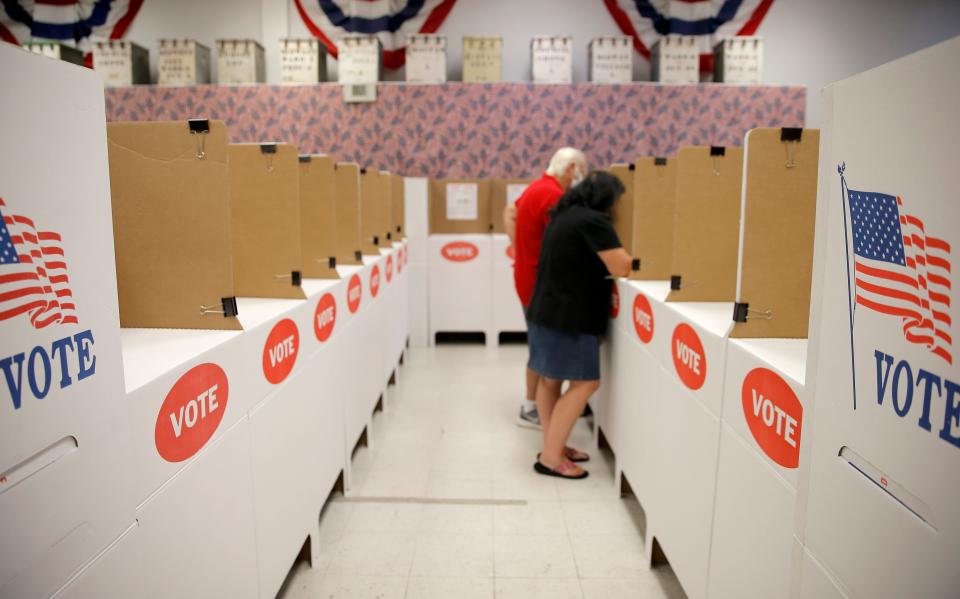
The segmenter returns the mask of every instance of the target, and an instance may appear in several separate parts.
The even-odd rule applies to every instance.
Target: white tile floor
[[[481,345],[441,345],[435,349],[411,349],[401,373],[401,385],[391,388],[386,412],[376,415],[368,448],[360,448],[353,461],[354,485],[347,497],[333,498],[321,516],[321,555],[316,569],[298,563],[279,596],[284,599],[447,599],[581,599],[684,598],[683,591],[669,567],[649,568],[645,563],[642,537],[643,513],[634,499],[620,499],[614,487],[612,465],[595,452],[587,467],[591,474],[586,481],[564,481],[536,475],[531,468],[540,444],[540,433],[515,426],[522,386],[525,345],[505,345],[490,353]],[[580,420],[570,444],[590,451],[591,435],[586,420]],[[373,501],[369,498],[404,498],[401,502]]]

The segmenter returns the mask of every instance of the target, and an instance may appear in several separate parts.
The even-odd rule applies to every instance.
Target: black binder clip
[[[634,163],[630,163],[628,166],[628,170],[631,171],[635,171],[636,168],[636,164]]]
[[[298,158],[299,163],[310,163],[312,159],[310,155],[299,155]]]
[[[396,228],[396,232],[398,233],[402,233],[402,227],[401,225],[397,225]]]
[[[388,241],[392,241],[392,233],[388,231],[386,234],[386,238]]]
[[[211,306],[201,306],[200,311],[201,315],[212,314],[223,314],[224,317],[236,317],[238,314],[238,309],[237,302],[235,297],[225,297],[221,299],[221,305],[219,310],[217,305]]]
[[[373,245],[375,245],[379,246],[379,236],[374,235],[376,236],[373,237]]]
[[[734,304],[733,321],[739,323],[746,323],[747,321],[749,309],[749,303],[744,303],[738,302]]]
[[[725,156],[725,147],[721,146],[710,146],[710,155],[712,159],[713,165],[713,170],[715,175],[719,176],[720,172],[718,168],[718,157],[722,157]]]
[[[641,271],[640,270],[640,259],[638,258],[633,258],[632,261],[631,265],[632,271],[637,272]]]
[[[657,166],[666,166],[667,164],[667,158],[665,157],[655,157],[654,160],[654,165]]]
[[[206,137],[209,133],[210,129],[208,119],[191,119],[187,121],[190,135],[196,135],[196,149],[195,156],[202,161],[205,157],[205,143]]]
[[[267,172],[273,172],[273,161],[277,151],[277,143],[265,143],[260,145],[260,151],[266,158]]]
[[[670,286],[671,290],[681,290],[681,275],[671,275]]]
[[[291,271],[290,275],[285,274],[279,275],[275,275],[274,278],[276,280],[280,280],[289,278],[293,286],[301,286],[302,280],[301,271]]]
[[[357,261],[362,261],[362,251],[357,249],[354,253],[355,259]]]
[[[796,167],[796,147],[801,140],[802,134],[802,128],[781,128],[781,142],[785,144],[785,149],[786,155],[785,166],[787,169]]]
[[[337,261],[335,256],[332,256],[328,258],[328,262],[329,268],[334,269],[336,268]]]

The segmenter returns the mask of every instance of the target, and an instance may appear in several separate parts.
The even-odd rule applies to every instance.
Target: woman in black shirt
[[[611,282],[607,275],[625,276],[629,274],[631,257],[623,248],[612,224],[611,208],[624,192],[623,184],[612,174],[594,170],[580,183],[566,192],[553,211],[543,239],[534,294],[528,310],[529,367],[542,377],[535,396],[544,434],[544,447],[534,466],[538,473],[566,478],[584,478],[589,474],[572,462],[588,460],[589,456],[566,446],[566,442],[590,395],[598,389],[600,383],[599,340],[607,326],[611,294]],[[568,391],[560,395],[563,380],[570,381]]]

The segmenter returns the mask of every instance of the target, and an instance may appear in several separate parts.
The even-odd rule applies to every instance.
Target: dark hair
[[[617,177],[607,172],[594,170],[590,172],[583,180],[566,191],[551,212],[551,217],[559,214],[576,205],[584,206],[605,213],[609,213],[613,205],[625,191],[625,187]]]

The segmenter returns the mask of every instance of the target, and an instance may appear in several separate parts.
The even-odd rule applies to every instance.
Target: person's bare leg
[[[552,407],[548,425],[541,414],[544,433],[544,448],[539,461],[549,468],[555,468],[568,461],[564,453],[567,440],[572,430],[583,411],[588,399],[599,387],[599,381],[571,381],[567,390],[555,403]]]
[[[536,392],[540,376],[534,371],[528,367],[526,370],[526,399],[529,401],[536,401]]]
[[[560,392],[562,381],[548,378],[542,377],[537,385],[536,394],[536,399],[538,412],[540,419],[545,441],[547,432],[549,428],[554,407],[560,396]]]

